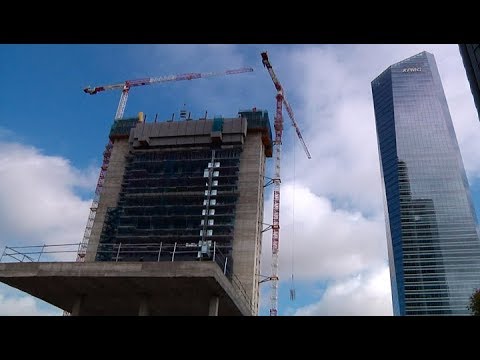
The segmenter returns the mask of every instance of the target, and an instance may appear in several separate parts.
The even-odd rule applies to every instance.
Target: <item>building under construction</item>
[[[105,152],[104,172],[102,188],[90,226],[88,240],[80,262],[44,262],[0,264],[0,280],[76,315],[258,315],[260,256],[261,248],[266,157],[272,157],[272,135],[267,111],[253,109],[239,112],[235,118],[187,119],[185,115],[180,121],[145,122],[141,112],[137,118],[115,120],[109,135],[110,141]]]

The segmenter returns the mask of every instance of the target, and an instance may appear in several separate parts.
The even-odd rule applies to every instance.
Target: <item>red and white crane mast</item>
[[[281,179],[280,175],[281,155],[283,125],[282,104],[284,104],[288,114],[305,151],[309,159],[311,158],[310,154],[301,134],[300,130],[295,120],[293,112],[285,97],[284,90],[275,73],[269,61],[267,52],[261,52],[263,66],[266,67],[271,77],[277,91],[276,100],[276,111],[274,121],[275,138],[274,142],[275,150],[275,176],[273,180],[274,187],[273,202],[272,242],[272,255],[271,276],[268,278],[271,280],[270,311],[270,316],[277,316],[278,308],[278,267],[279,261],[278,257],[279,249],[279,236],[280,224],[279,220],[280,214],[280,189]]]

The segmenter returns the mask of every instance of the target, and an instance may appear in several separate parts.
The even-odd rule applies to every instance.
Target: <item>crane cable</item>
[[[294,253],[295,231],[295,192],[296,186],[295,182],[296,176],[295,148],[295,135],[292,131],[293,137],[293,142],[292,140],[293,146],[293,186],[292,209],[292,229],[291,252],[291,277],[290,300],[294,301],[296,296],[294,278]]]

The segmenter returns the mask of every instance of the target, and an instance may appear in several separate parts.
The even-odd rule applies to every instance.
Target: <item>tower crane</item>
[[[82,90],[91,95],[108,90],[122,90],[120,99],[115,116],[115,121],[123,117],[130,88],[139,86],[150,85],[157,83],[213,77],[215,76],[230,75],[249,72],[253,72],[253,68],[245,67],[237,69],[228,70],[221,72],[189,73],[131,80],[127,80],[121,83],[94,87],[87,87]],[[103,161],[90,211],[83,239],[78,249],[76,261],[81,262],[85,261],[86,252],[94,221],[101,193],[113,146],[111,139],[107,144],[103,156]],[[68,311],[64,311],[65,316],[69,315]]]
[[[276,112],[274,122],[275,138],[274,142],[275,150],[275,176],[272,180],[274,185],[273,208],[272,237],[272,256],[271,275],[268,279],[271,281],[270,310],[270,316],[277,316],[278,294],[278,270],[279,234],[280,226],[279,222],[280,204],[280,186],[281,180],[280,175],[281,153],[283,126],[282,104],[284,105],[291,120],[299,139],[308,158],[311,159],[311,156],[301,134],[300,130],[294,116],[293,111],[288,102],[285,96],[284,90],[273,69],[270,63],[267,52],[261,52],[263,66],[267,68],[277,91],[276,100]]]
[[[139,86],[148,85],[165,82],[206,78],[217,76],[239,74],[253,71],[252,68],[245,67],[237,69],[228,70],[221,72],[192,73],[188,73],[177,75],[172,75],[139,79],[131,80],[116,84],[101,86],[84,88],[83,91],[88,94],[93,95],[106,90],[122,90],[120,99],[115,117],[115,119],[120,119],[123,117],[130,88]]]
[[[172,81],[189,80],[226,75],[231,75],[249,72],[253,72],[253,68],[246,67],[218,72],[194,73],[188,73],[176,75],[172,75],[131,80],[127,80],[121,83],[94,87],[87,87],[82,90],[91,95],[108,90],[120,90],[122,91],[115,117],[115,120],[123,118],[123,116],[130,88],[140,86]],[[77,262],[81,262],[85,261],[86,252],[94,221],[101,193],[113,146],[111,139],[104,150],[103,157],[103,161],[95,192],[95,195],[90,208],[90,212],[85,230],[83,239],[79,247],[77,254]]]

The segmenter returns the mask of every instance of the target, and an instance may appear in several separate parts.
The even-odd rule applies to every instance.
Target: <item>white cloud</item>
[[[34,298],[30,296],[5,296],[0,293],[0,316],[50,316],[57,315],[57,316],[62,314],[62,310],[43,310],[39,308],[38,304]]]
[[[69,161],[61,157],[45,155],[36,148],[17,143],[0,141],[0,247],[3,252],[4,246],[29,246],[33,245],[77,243],[81,242],[88,215],[91,200],[85,201],[75,194],[75,188],[93,189],[95,183],[92,170],[82,171],[72,166]],[[52,306],[49,310],[44,310],[39,306],[40,302],[34,298],[12,288],[7,291],[2,287],[0,294],[0,315],[61,315],[62,311]],[[75,260],[75,253],[46,255],[42,256],[43,261],[58,259],[70,261]],[[60,250],[75,250],[76,247],[67,247]],[[38,251],[38,248],[31,248],[26,251]],[[14,261],[6,257],[2,261]]]
[[[317,315],[330,316],[334,315],[357,316],[392,315],[392,306],[390,294],[390,277],[388,267],[384,266],[364,273],[360,273],[346,278],[341,278],[333,282],[325,291],[318,302],[303,307],[296,310],[293,315],[300,316],[313,316]]]
[[[74,192],[75,187],[92,187],[92,180],[90,176],[75,168],[64,158],[42,154],[38,149],[16,143],[0,142],[0,223],[1,233],[0,246],[11,245],[14,240],[16,245],[31,245],[69,243],[77,243],[81,241],[91,201],[85,201],[79,198]]]
[[[383,217],[367,218],[357,211],[353,212],[334,208],[330,200],[312,193],[309,189],[299,185],[294,188],[291,183],[286,183],[281,188],[281,215],[280,260],[280,278],[288,278],[290,274],[293,253],[295,278],[305,280],[323,280],[332,279],[367,270],[371,267],[384,263],[386,259],[385,227]],[[262,264],[262,273],[269,273],[271,250],[271,231],[264,236],[262,253],[264,257]],[[271,222],[272,203],[270,199],[265,205],[265,222]]]

